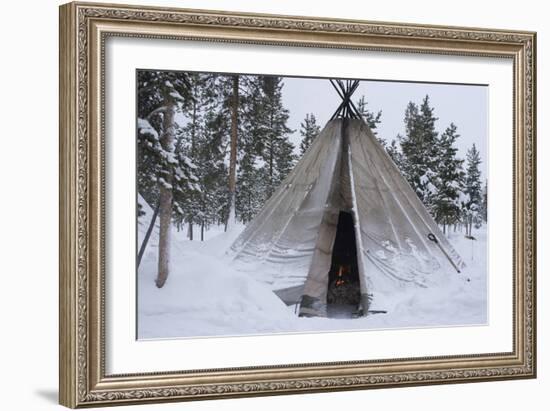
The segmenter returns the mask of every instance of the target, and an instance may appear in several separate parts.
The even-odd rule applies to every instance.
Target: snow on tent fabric
[[[352,283],[358,290],[357,313],[363,315],[384,310],[384,297],[403,287],[429,287],[445,280],[450,264],[457,272],[464,268],[464,263],[439,229],[437,225],[363,119],[337,118],[328,123],[293,170],[229,249],[233,264],[241,270],[253,272],[269,285],[288,304],[299,304],[299,316],[327,316],[330,287],[334,282],[335,240],[347,214],[354,227],[346,232],[356,250],[351,257],[358,281]]]

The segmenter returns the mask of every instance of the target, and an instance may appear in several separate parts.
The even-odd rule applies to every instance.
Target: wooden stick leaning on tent
[[[433,233],[429,233],[427,236],[429,240],[435,243],[445,256],[458,273],[461,273],[460,269],[459,269],[448,254],[443,248]]]

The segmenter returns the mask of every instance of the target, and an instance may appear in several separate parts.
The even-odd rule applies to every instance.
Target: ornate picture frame
[[[77,2],[60,6],[60,376],[60,403],[70,408],[137,403],[221,398],[452,383],[460,383],[536,377],[536,48],[536,33],[529,32],[298,17],[84,3]],[[105,98],[105,42],[112,37],[151,39],[187,40],[265,46],[303,47],[434,55],[466,56],[509,59],[513,64],[513,184],[513,242],[512,351],[453,355],[308,363],[272,364],[267,357],[263,365],[179,370],[130,374],[108,374],[105,367],[107,318],[105,314],[106,272],[105,188]]]

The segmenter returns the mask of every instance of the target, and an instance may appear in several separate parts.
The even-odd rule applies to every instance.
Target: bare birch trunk
[[[155,285],[159,288],[163,287],[169,275],[170,251],[170,239],[171,219],[173,200],[173,190],[164,184],[160,184],[159,213],[160,220],[159,235],[159,246],[158,273]],[[176,107],[173,102],[169,102],[164,113],[163,126],[163,133],[160,139],[160,142],[164,150],[173,151],[174,147],[175,133],[175,113]],[[172,176],[165,174],[162,176],[168,185],[172,185]]]
[[[239,75],[234,75],[233,80],[232,100],[231,109],[231,135],[230,154],[229,177],[229,209],[228,218],[226,224],[226,230],[230,230],[234,226],[235,220],[236,171],[238,127],[238,117],[239,95]]]

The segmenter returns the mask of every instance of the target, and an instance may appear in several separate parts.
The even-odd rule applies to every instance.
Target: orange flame
[[[342,277],[344,273],[344,266],[340,265],[338,273],[338,278],[335,284],[337,286],[343,285],[345,282],[343,278]]]

